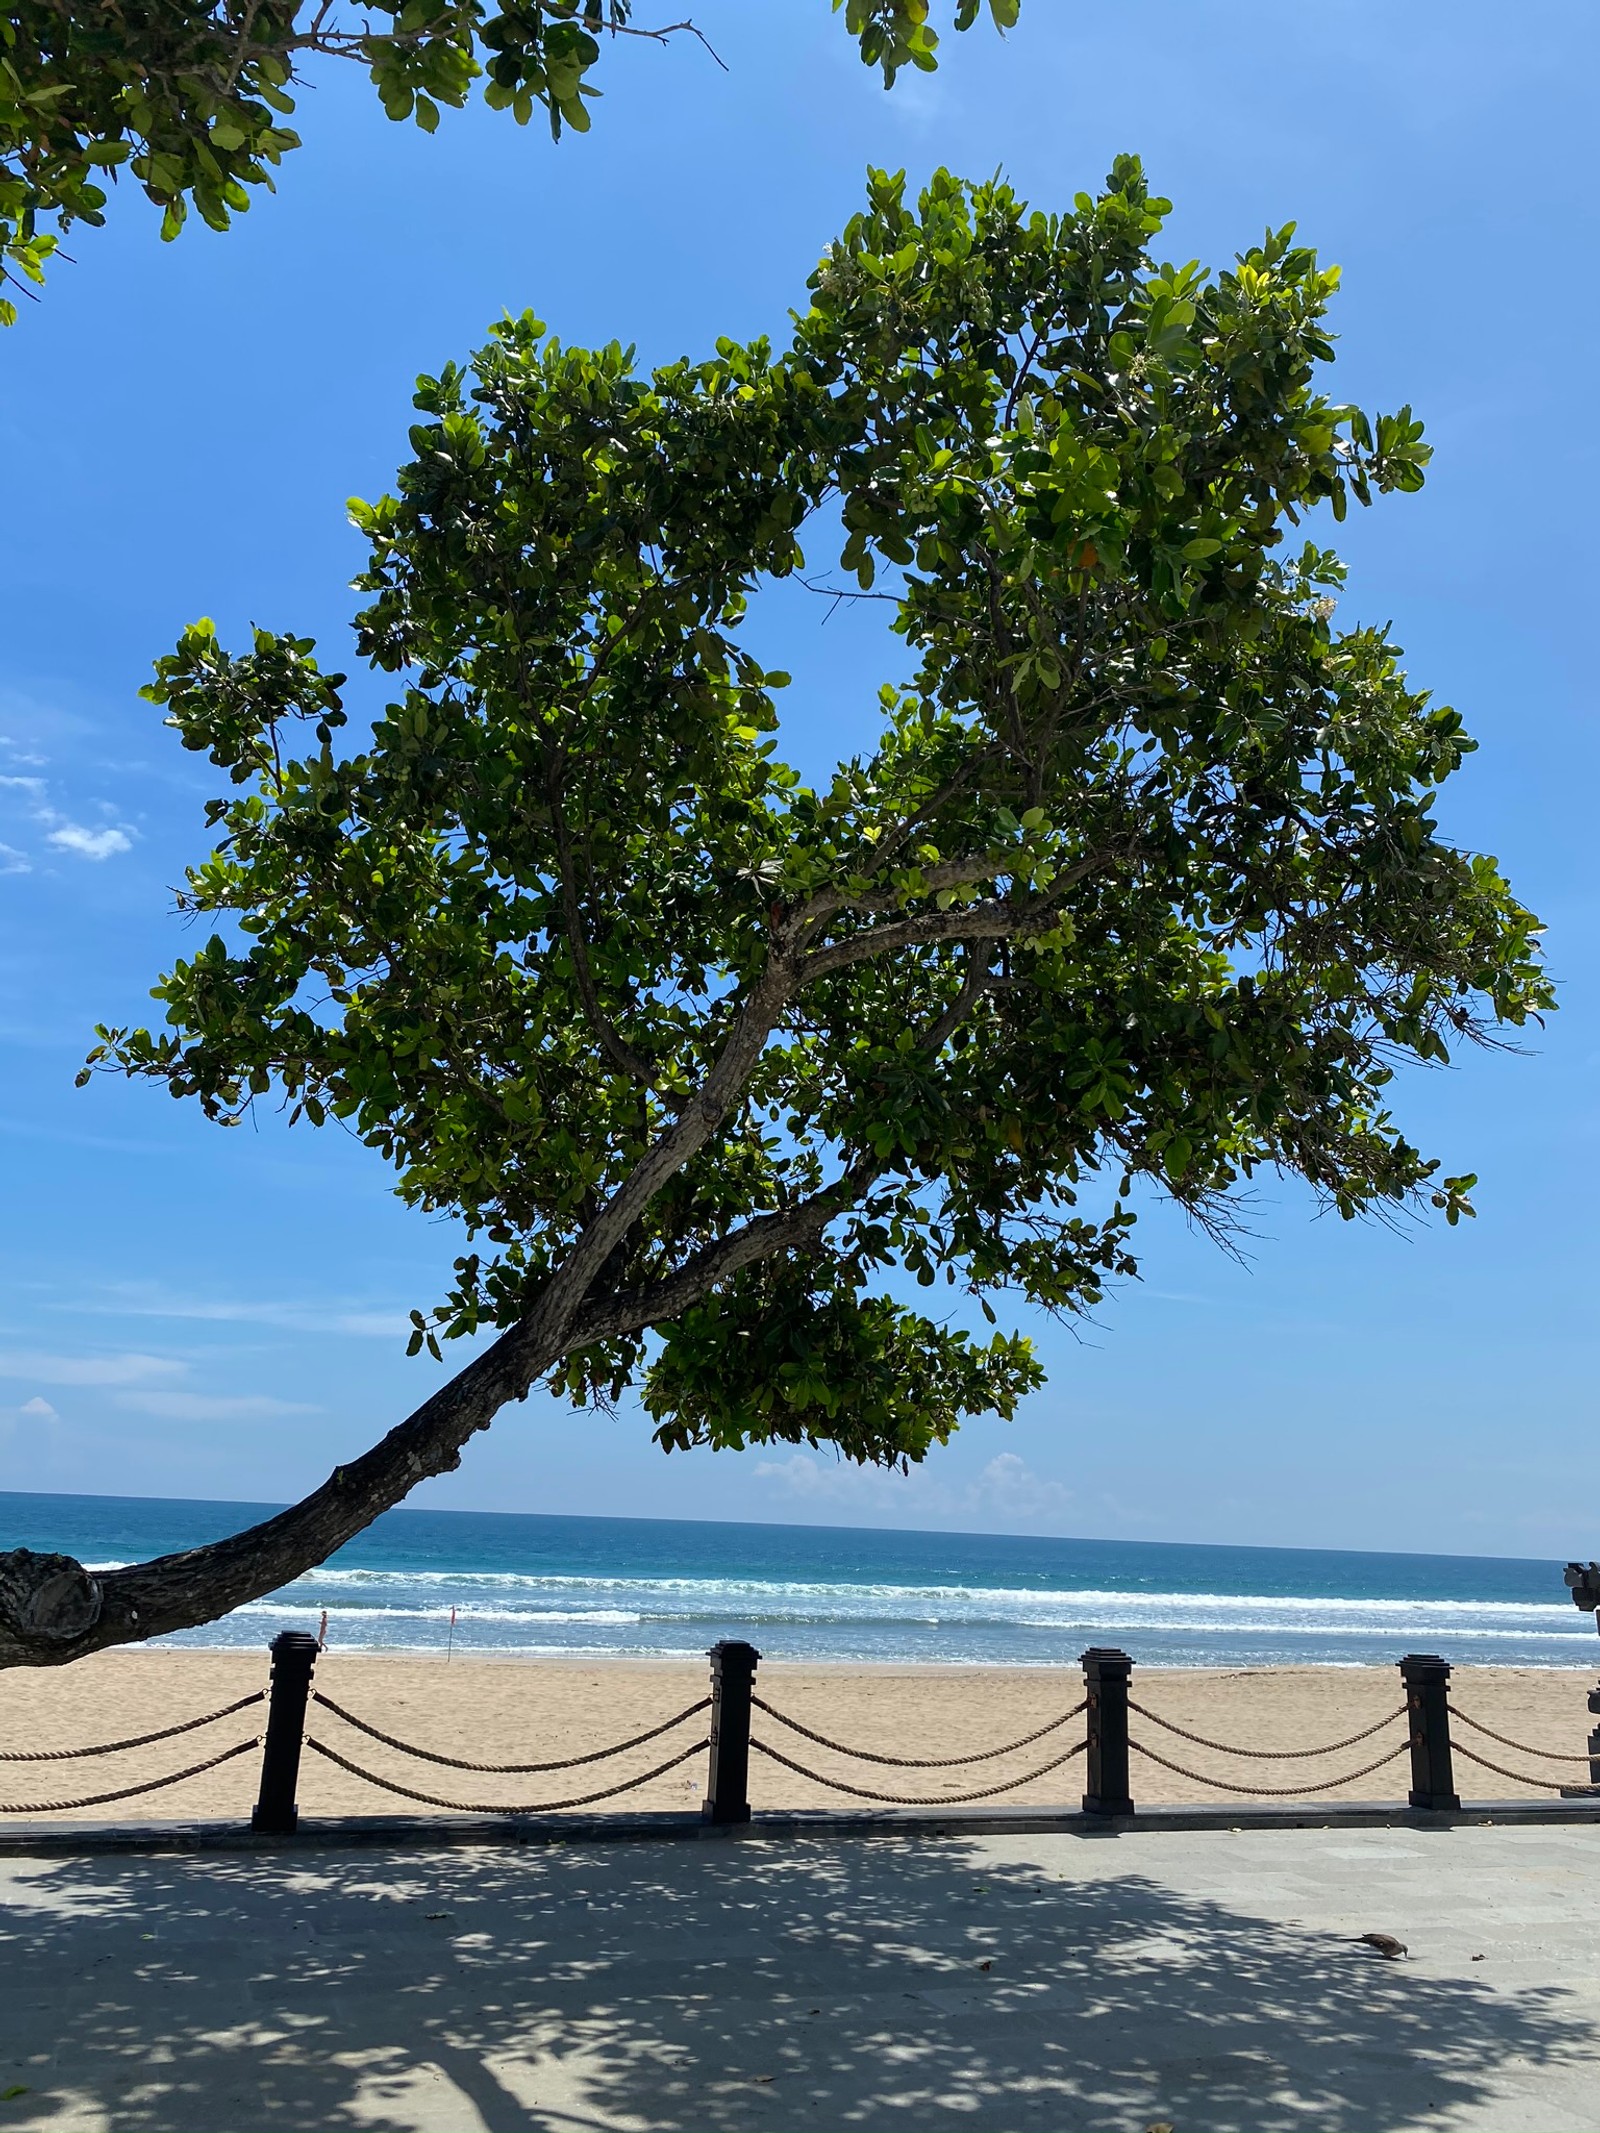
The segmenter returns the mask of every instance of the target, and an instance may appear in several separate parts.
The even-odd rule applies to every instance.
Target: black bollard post
[[[1129,1782],[1128,1701],[1132,1659],[1116,1648],[1091,1648],[1082,1655],[1087,1704],[1086,1790],[1082,1802],[1084,1813],[1108,1816],[1126,1816],[1135,1813]]]
[[[277,1834],[294,1833],[298,1819],[296,1792],[307,1706],[318,1649],[317,1639],[303,1632],[285,1631],[273,1639],[269,1711],[264,1743],[260,1794],[251,1818],[252,1829]]]
[[[1398,1664],[1405,1690],[1410,1741],[1412,1784],[1408,1803],[1415,1809],[1458,1810],[1461,1802],[1454,1788],[1447,1685],[1453,1668],[1438,1655],[1411,1655],[1404,1656]]]
[[[1594,1615],[1597,1627],[1600,1631],[1600,1562],[1569,1562],[1564,1569],[1565,1580],[1577,1607]],[[1600,1790],[1600,1682],[1587,1695],[1587,1709],[1598,1721],[1588,1734],[1587,1747],[1590,1769],[1590,1789]],[[1582,1789],[1562,1787],[1564,1797]]]
[[[708,1788],[702,1819],[714,1824],[737,1824],[749,1822],[748,1781],[752,1689],[760,1653],[748,1642],[724,1639],[710,1649],[712,1699]]]

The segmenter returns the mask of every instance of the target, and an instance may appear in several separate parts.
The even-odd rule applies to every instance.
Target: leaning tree
[[[490,1333],[454,1379],[292,1509],[218,1544],[95,1575],[64,1556],[0,1556],[0,1661],[41,1665],[211,1619],[324,1559],[541,1382],[586,1407],[638,1388],[664,1448],[804,1441],[861,1461],[918,1461],[970,1412],[1009,1413],[1041,1375],[1025,1338],[974,1338],[915,1290],[1081,1311],[1124,1273],[1137,1180],[1213,1222],[1263,1166],[1300,1178],[1343,1216],[1428,1202],[1456,1221],[1473,1178],[1441,1176],[1386,1108],[1396,1062],[1435,1061],[1548,1005],[1535,924],[1494,865],[1439,834],[1433,796],[1471,747],[1456,713],[1409,686],[1385,631],[1336,622],[1336,557],[1284,533],[1317,507],[1420,486],[1426,451],[1409,410],[1373,421],[1316,390],[1336,275],[1282,230],[1214,276],[1152,258],[1164,207],[1128,158],[1068,215],[1031,214],[1006,187],[937,176],[913,208],[888,174],[817,269],[788,348],[736,344],[641,375],[627,350],[564,348],[530,316],[502,324],[470,368],[423,380],[398,494],[352,508],[370,546],[357,642],[391,699],[359,735],[308,639],[262,631],[237,655],[197,624],[147,692],[235,788],[208,807],[217,842],[180,897],[221,928],[158,986],[164,1029],[102,1029],[94,1064],[160,1082],[226,1125],[271,1096],[312,1127],[340,1119],[392,1165],[407,1203],[460,1218],[474,1243],[436,1307],[413,1313],[412,1350]],[[903,680],[862,694],[860,751],[812,789],[776,753],[778,687],[740,638],[751,597],[831,540],[853,588],[884,598]]]
[[[175,237],[192,209],[214,229],[225,229],[300,140],[289,124],[309,66],[328,60],[353,61],[367,70],[386,116],[435,131],[443,107],[461,107],[476,87],[486,102],[526,124],[539,110],[555,135],[588,130],[603,42],[703,38],[690,18],[638,17],[630,0],[359,0],[17,0],[0,17],[0,325],[14,323],[17,307],[5,288],[43,283],[47,261],[74,225],[98,226],[105,221],[106,185],[125,171],[162,215],[162,237]],[[904,66],[933,70],[939,41],[927,0],[833,0],[867,65],[878,67],[887,87]],[[985,12],[1002,31],[1017,22],[1021,0],[948,0],[948,18],[965,31]]]

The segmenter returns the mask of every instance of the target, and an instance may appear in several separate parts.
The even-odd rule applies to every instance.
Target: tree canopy
[[[556,135],[588,131],[602,44],[624,38],[661,42],[700,35],[689,18],[636,20],[635,0],[517,0],[502,8],[467,0],[155,0],[76,6],[66,0],[17,0],[0,19],[0,324],[14,323],[16,308],[5,284],[42,283],[47,259],[73,224],[103,224],[107,181],[124,169],[161,212],[163,237],[176,237],[191,208],[214,229],[225,229],[300,138],[290,125],[305,65],[318,57],[354,60],[367,68],[386,115],[434,131],[443,108],[461,107],[478,83],[485,102],[526,124],[539,109]],[[880,69],[887,87],[903,66],[933,69],[939,40],[927,0],[833,0],[866,63]],[[983,10],[1002,30],[1016,21],[1021,0],[950,0],[955,27],[969,29]]]
[[[1373,418],[1323,393],[1336,274],[1283,228],[1214,274],[1155,255],[1166,206],[1130,157],[1063,215],[1032,212],[1003,184],[871,174],[868,204],[821,259],[787,346],[734,342],[643,374],[627,349],[564,347],[532,316],[503,322],[469,365],[424,380],[396,493],[351,508],[370,545],[355,638],[390,700],[363,731],[307,638],[262,629],[238,652],[197,623],[146,692],[230,780],[181,901],[218,929],[157,986],[164,1027],[102,1030],[92,1065],[154,1080],[225,1124],[272,1097],[310,1128],[341,1120],[392,1166],[405,1201],[462,1220],[474,1246],[414,1316],[413,1347],[497,1333],[452,1382],[290,1513],[214,1549],[102,1576],[61,1569],[46,1631],[0,1627],[0,1657],[41,1662],[221,1612],[321,1559],[541,1380],[585,1405],[638,1388],[663,1446],[823,1443],[858,1461],[916,1461],[973,1412],[1008,1414],[1041,1374],[1025,1337],[969,1330],[1008,1298],[1070,1314],[1131,1271],[1132,1197],[1152,1188],[1212,1222],[1263,1168],[1302,1179],[1342,1216],[1430,1204],[1455,1222],[1472,1186],[1411,1144],[1388,1107],[1394,1069],[1521,1024],[1551,1004],[1534,922],[1489,858],[1459,850],[1436,823],[1436,793],[1472,747],[1457,714],[1410,684],[1388,631],[1339,617],[1340,562],[1304,534],[1307,514],[1421,486],[1427,449],[1409,409]],[[861,689],[858,752],[814,788],[780,758],[776,675],[746,645],[749,602],[833,545],[848,589],[880,598],[898,678]]]

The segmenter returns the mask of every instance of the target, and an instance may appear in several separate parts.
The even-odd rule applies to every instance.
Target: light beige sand
[[[488,1762],[539,1761],[587,1753],[658,1723],[706,1693],[705,1669],[680,1663],[388,1658],[328,1652],[318,1664],[318,1688],[372,1725],[444,1754]],[[770,1703],[832,1738],[897,1756],[957,1756],[1025,1736],[1080,1700],[1078,1670],[767,1665],[756,1685]],[[66,1669],[0,1676],[0,1750],[58,1748],[119,1739],[204,1713],[266,1684],[266,1656],[139,1650],[102,1654]],[[1135,1671],[1134,1697],[1151,1711],[1207,1738],[1263,1748],[1302,1749],[1340,1740],[1398,1710],[1402,1693],[1392,1668]],[[1268,1764],[1205,1750],[1135,1715],[1132,1737],[1216,1783],[1204,1787],[1135,1755],[1133,1795],[1147,1804],[1247,1795],[1247,1785],[1315,1785],[1315,1797],[1402,1798],[1410,1782],[1405,1756],[1353,1777],[1405,1741],[1400,1724],[1330,1755]],[[483,1807],[561,1802],[643,1772],[705,1736],[705,1714],[614,1761],[540,1775],[480,1776],[406,1758],[313,1705],[309,1733],[374,1774],[452,1802]],[[1592,1723],[1584,1701],[1595,1674],[1574,1669],[1462,1668],[1451,1683],[1455,1707],[1511,1738],[1579,1759]],[[258,1705],[203,1730],[110,1757],[0,1766],[0,1806],[69,1801],[184,1769],[261,1732],[265,1709]],[[757,1714],[756,1735],[806,1767],[876,1791],[935,1802],[1038,1769],[1084,1737],[1081,1717],[995,1761],[940,1771],[905,1771],[847,1760]],[[165,1790],[79,1810],[77,1820],[245,1819],[255,1796],[260,1759],[254,1751]],[[1508,1798],[1588,1780],[1585,1762],[1545,1763],[1456,1724],[1456,1744],[1543,1784],[1540,1789],[1457,1759],[1457,1785],[1464,1798]],[[298,1792],[302,1815],[405,1812],[414,1806],[307,1751]],[[753,1755],[751,1798],[756,1807],[851,1805],[854,1800]],[[699,1804],[705,1785],[704,1751],[644,1787],[598,1806],[684,1809]],[[1083,1789],[1082,1756],[999,1796],[1000,1804],[1076,1804]]]

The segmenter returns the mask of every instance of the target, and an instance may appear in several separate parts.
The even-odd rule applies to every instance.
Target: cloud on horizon
[[[151,1391],[120,1391],[113,1396],[116,1407],[160,1419],[180,1421],[238,1421],[321,1412],[314,1404],[284,1400],[264,1395],[218,1395],[180,1390],[155,1390]]]
[[[48,1385],[123,1387],[168,1380],[185,1375],[189,1366],[180,1361],[141,1353],[127,1353],[105,1356],[78,1356],[39,1351],[0,1349],[0,1378],[29,1380]]]
[[[146,1288],[116,1286],[102,1292],[99,1300],[51,1306],[104,1316],[255,1325],[299,1332],[345,1335],[364,1338],[393,1338],[410,1332],[409,1316],[400,1308],[387,1309],[355,1301],[320,1303],[303,1299],[222,1299],[188,1297]]]
[[[797,1452],[785,1460],[760,1460],[753,1469],[757,1480],[804,1504],[927,1518],[996,1521],[1046,1532],[1064,1520],[1078,1503],[1074,1492],[1061,1483],[1036,1474],[1019,1455],[1008,1451],[994,1456],[968,1483],[951,1484],[926,1467],[914,1467],[909,1475],[878,1468],[863,1468],[842,1460],[836,1463]]]

